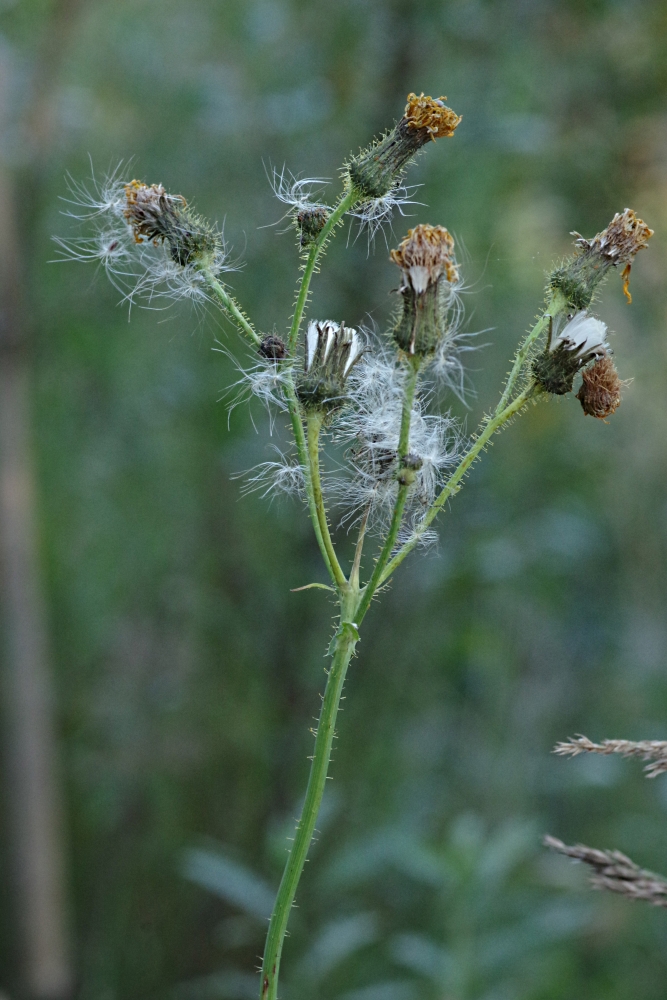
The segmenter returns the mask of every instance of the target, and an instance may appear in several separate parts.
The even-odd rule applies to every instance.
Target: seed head
[[[569,846],[558,839],[548,835],[543,838],[544,846],[589,866],[592,871],[590,882],[593,888],[615,892],[632,899],[645,901],[655,906],[667,907],[667,880],[663,877],[640,867],[624,854],[616,850],[601,850],[581,844]]]
[[[362,355],[363,349],[360,338],[356,330],[331,321],[310,321],[305,338],[305,351],[303,371],[297,381],[297,392],[304,406],[316,409],[331,410],[341,405],[345,397],[345,383],[353,367]]]
[[[568,321],[560,333],[554,334],[552,325],[549,346],[533,360],[532,373],[537,382],[548,392],[558,395],[563,395],[571,391],[575,375],[588,362],[595,358],[604,357],[610,349],[606,339],[607,327],[603,322],[583,311]]]
[[[631,265],[636,254],[646,246],[653,232],[636,214],[632,209],[627,208],[621,213],[617,213],[607,227],[589,241],[576,232],[572,233],[575,237],[576,254],[553,272],[550,278],[550,287],[561,290],[575,309],[586,309],[590,304],[596,289],[606,276],[610,268],[621,264],[625,265],[622,275],[624,292],[630,303],[631,298],[628,288]]]
[[[173,261],[183,267],[204,263],[213,259],[219,247],[219,239],[205,221],[188,210],[186,202],[182,196],[169,194],[161,184],[146,185],[136,179],[125,185],[126,206],[123,214],[131,228],[137,243],[150,242],[167,244]]]
[[[287,349],[283,340],[275,335],[267,335],[262,340],[258,349],[258,353],[264,358],[271,360],[283,360],[287,355]]]
[[[410,160],[428,141],[447,136],[452,136],[461,119],[453,110],[445,105],[445,97],[434,99],[423,94],[418,97],[411,93],[408,97],[403,116],[396,126],[371,147],[354,158],[348,165],[347,171],[350,184],[366,199],[383,198],[401,178],[405,167]]]
[[[606,355],[599,358],[589,367],[582,371],[582,384],[577,395],[585,414],[590,415],[599,419],[603,419],[613,414],[621,402],[622,383],[619,377],[611,357]]]
[[[394,339],[401,349],[411,355],[431,355],[447,332],[449,307],[459,274],[454,255],[454,240],[445,227],[421,224],[410,231],[397,249],[391,251],[391,260],[401,268],[402,280],[399,290],[403,300],[401,313],[393,332]]]
[[[404,114],[404,118],[411,130],[422,133],[423,144],[430,139],[434,141],[439,137],[452,137],[462,118],[451,109],[445,105],[446,97],[442,97],[435,99],[422,93],[418,98],[413,92],[408,95]]]

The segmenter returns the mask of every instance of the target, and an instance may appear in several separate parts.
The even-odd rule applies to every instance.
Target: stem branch
[[[201,273],[203,274],[209,287],[218,300],[223,310],[249,339],[258,347],[261,343],[261,338],[235,301],[226,291],[223,285],[206,269],[202,269]]]
[[[324,548],[335,582],[339,588],[345,588],[348,583],[340,565],[331,538],[328,525],[321,483],[319,459],[319,441],[323,420],[323,415],[320,411],[314,410],[307,415],[307,447],[310,479],[316,515]]]

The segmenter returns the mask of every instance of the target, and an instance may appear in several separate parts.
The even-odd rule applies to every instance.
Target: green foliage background
[[[468,358],[476,394],[463,414],[469,431],[495,398],[511,353],[541,303],[544,273],[569,248],[573,228],[591,237],[628,204],[657,231],[632,272],[633,306],[626,306],[617,277],[606,286],[597,313],[610,325],[620,375],[634,380],[609,424],[585,418],[572,397],[538,406],[501,436],[441,521],[439,551],[411,558],[370,616],[347,686],[326,820],[306,872],[284,961],[284,996],[364,1000],[603,1000],[659,1000],[667,971],[667,914],[589,893],[582,873],[540,851],[541,832],[622,850],[646,867],[667,871],[667,778],[646,782],[633,761],[553,759],[553,742],[581,731],[592,737],[667,738],[666,476],[667,4],[662,0],[226,0],[92,0],[81,8],[57,95],[57,145],[30,202],[29,286],[34,336],[33,400],[38,447],[41,525],[67,793],[78,995],[84,1000],[249,996],[264,923],[182,875],[187,849],[218,851],[276,887],[288,831],[303,791],[333,609],[321,592],[289,592],[323,576],[307,519],[294,503],[240,497],[233,474],[271,456],[264,417],[241,406],[229,418],[221,395],[238,376],[232,358],[212,351],[215,336],[241,359],[246,347],[215,315],[119,309],[117,292],[89,267],[52,263],[51,235],[69,230],[61,211],[67,169],[78,179],[134,157],[129,173],[195,199],[200,212],[224,221],[226,237],[246,264],[231,284],[260,328],[284,330],[292,305],[297,255],[265,178],[271,165],[335,179],[341,161],[400,114],[408,89],[446,96],[464,120],[455,137],[427,150],[410,177],[422,186],[412,219],[394,221],[397,239],[418,220],[447,225],[464,248],[469,325],[488,346]],[[396,278],[381,237],[372,251],[352,233],[339,234],[314,285],[313,314],[384,324]],[[1,39],[16,67],[16,107],[49,11],[46,2],[4,3]],[[2,966],[13,982],[11,914],[6,903]],[[21,152],[7,141],[5,153],[21,170]],[[329,967],[334,940],[342,957]]]

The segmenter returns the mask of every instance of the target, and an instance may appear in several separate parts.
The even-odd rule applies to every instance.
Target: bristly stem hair
[[[394,127],[343,166],[343,190],[333,208],[309,199],[319,182],[306,179],[277,185],[281,202],[289,204],[302,262],[295,293],[295,308],[283,335],[259,332],[231,294],[224,276],[230,268],[221,231],[196,214],[182,196],[170,194],[160,185],[120,179],[118,171],[102,184],[70,184],[72,218],[94,230],[75,239],[56,238],[64,259],[94,260],[103,265],[127,302],[158,297],[215,303],[257,351],[255,362],[242,372],[240,392],[256,396],[270,409],[272,425],[287,413],[294,451],[255,470],[250,480],[267,493],[292,490],[305,502],[330,584],[309,584],[336,594],[339,618],[327,652],[330,657],[305,799],[269,923],[261,973],[260,1000],[276,1000],[282,951],[291,909],[310,846],[327,779],[337,716],[348,667],[359,639],[359,628],[373,600],[408,555],[433,535],[431,526],[497,432],[539,398],[572,393],[575,377],[582,376],[578,397],[584,413],[602,419],[619,407],[621,383],[614,367],[603,322],[588,312],[595,290],[610,270],[622,264],[626,292],[631,263],[653,233],[629,208],[614,216],[609,226],[590,241],[578,236],[574,255],[550,274],[545,307],[519,346],[497,406],[481,422],[478,432],[467,441],[450,414],[434,411],[434,401],[442,398],[433,381],[463,367],[460,359],[461,281],[453,237],[443,225],[418,224],[391,253],[391,261],[400,268],[399,307],[382,338],[374,340],[343,322],[310,318],[301,336],[313,278],[327,244],[346,215],[381,221],[396,204],[411,160],[432,141],[453,136],[461,118],[440,99],[410,93],[403,115]],[[342,555],[335,520],[341,510],[340,524],[360,522],[352,559]],[[347,446],[342,477],[323,472],[322,458],[329,444]],[[365,584],[362,579],[364,542],[379,535],[378,554]]]

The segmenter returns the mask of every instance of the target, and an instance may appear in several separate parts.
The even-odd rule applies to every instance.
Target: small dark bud
[[[281,360],[285,358],[287,354],[286,345],[282,339],[274,335],[267,335],[262,340],[258,349],[258,353],[264,358],[272,360]]]
[[[612,360],[609,356],[604,356],[597,360],[588,368],[582,370],[582,384],[577,395],[585,414],[599,419],[603,419],[613,414],[621,402],[622,383]]]
[[[607,228],[589,241],[575,232],[577,253],[550,276],[550,287],[562,291],[571,307],[580,310],[588,308],[598,285],[603,281],[611,268],[623,264],[624,268],[622,274],[624,295],[631,301],[628,285],[632,261],[639,250],[644,249],[654,232],[630,209],[625,209],[623,213],[617,213]]]
[[[458,269],[454,255],[454,240],[445,227],[421,224],[410,231],[397,249],[391,251],[391,260],[401,268],[402,276],[400,291],[403,300],[401,313],[393,332],[393,338],[402,350],[411,355],[424,355],[431,354],[447,331],[448,310],[450,302],[452,286],[458,281]]]
[[[300,245],[302,248],[310,245],[316,241],[320,233],[324,227],[329,217],[330,211],[326,206],[320,205],[314,205],[297,211],[296,216],[296,223],[300,236]]]
[[[352,368],[362,355],[363,351],[360,339],[355,329],[345,327],[344,323],[338,324],[331,321],[310,321],[305,340],[305,352],[303,372],[298,377],[296,387],[298,396],[304,406],[312,409],[331,410],[341,405],[345,397],[345,383]]]
[[[183,267],[211,262],[222,246],[221,238],[203,219],[192,212],[182,196],[169,194],[160,183],[150,185],[134,180],[125,185],[126,206],[123,214],[133,232],[136,242],[167,243],[172,260]]]
[[[423,467],[423,459],[418,455],[413,453],[409,453],[401,459],[397,480],[401,486],[410,486],[415,481],[417,472]]]
[[[349,163],[348,172],[351,184],[366,200],[384,197],[392,188],[410,159],[430,140],[453,135],[462,118],[444,104],[446,97],[435,99],[422,94],[418,96],[411,92],[408,96],[403,116],[396,126],[380,140]]]

